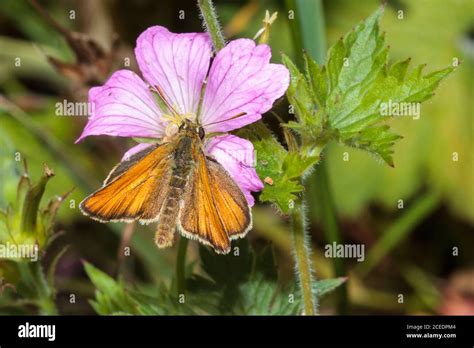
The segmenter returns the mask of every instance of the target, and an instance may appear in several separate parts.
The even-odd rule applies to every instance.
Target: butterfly
[[[204,147],[205,130],[195,122],[185,119],[173,137],[167,141],[160,144],[154,144],[131,156],[114,167],[104,182],[104,186],[80,202],[80,210],[86,215],[100,222],[127,222],[138,221],[144,224],[156,222],[155,243],[160,248],[172,246],[176,229],[183,236],[200,242],[213,248],[217,253],[224,254],[229,253],[231,240],[244,237],[252,227],[252,219],[249,205],[239,186],[216,160],[205,154]]]

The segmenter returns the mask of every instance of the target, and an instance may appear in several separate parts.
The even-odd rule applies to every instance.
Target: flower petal
[[[255,157],[253,144],[249,141],[233,135],[224,135],[211,138],[206,144],[206,150],[207,154],[215,158],[228,172],[242,190],[250,206],[254,206],[254,198],[250,193],[262,190],[264,186],[257,174],[254,167],[255,163]]]
[[[91,88],[89,92],[89,101],[91,108],[91,114],[87,124],[77,142],[90,135],[105,135],[129,137],[146,137],[159,138],[164,136],[165,126],[164,122],[161,118],[161,113],[154,99],[154,97],[140,77],[131,71],[127,70],[119,70],[113,74],[103,86]]]
[[[121,161],[125,161],[130,159],[130,157],[154,144],[148,143],[138,143],[140,144],[136,145],[128,150],[124,155],[121,160]]]
[[[208,71],[212,50],[212,46],[209,36],[203,33],[191,33],[177,34],[169,32],[165,27],[155,26],[148,29],[139,36],[135,50],[136,59],[143,75],[150,85],[159,86],[167,99],[177,112],[183,114],[190,112],[196,113],[200,99],[202,86]]]
[[[224,132],[239,128],[256,121],[261,118],[261,114],[271,109],[275,100],[283,95],[289,84],[289,71],[282,65],[269,63],[271,56],[271,51],[269,45],[261,45],[255,46],[255,41],[248,39],[238,39],[231,42],[218,53],[211,67],[207,81],[207,85],[203,102],[200,122],[208,132]],[[244,112],[246,115],[230,119]]]

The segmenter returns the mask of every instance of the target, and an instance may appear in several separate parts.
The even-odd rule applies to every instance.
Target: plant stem
[[[306,231],[304,211],[304,203],[299,199],[294,205],[291,214],[291,225],[293,240],[293,250],[295,258],[296,273],[303,298],[303,307],[305,315],[315,315],[316,313],[317,300],[313,293],[312,288],[313,278],[312,273],[310,244]]]
[[[207,31],[210,35],[216,52],[217,52],[225,46],[225,42],[219,23],[212,0],[198,0],[198,5],[202,15],[204,25]]]
[[[185,268],[186,254],[188,242],[188,239],[182,236],[181,236],[179,240],[177,257],[176,268],[177,290],[178,296],[185,293]]]
[[[320,63],[324,63],[326,45],[324,25],[324,16],[321,0],[286,0],[286,6],[288,11],[293,10],[297,19],[290,23],[298,65],[302,68],[303,62],[302,55],[303,49],[305,50]],[[304,212],[301,206],[301,211],[294,210],[292,220],[295,227],[297,227],[295,221],[300,220],[301,231],[297,231],[293,228],[296,263],[298,268],[297,273],[304,298],[305,308],[305,313],[308,314],[307,306],[315,315],[317,298],[313,294],[311,290],[312,286],[312,278],[310,258],[310,248],[309,244],[305,242],[305,230],[304,226],[305,220]],[[313,173],[305,182],[307,187],[314,188],[315,182],[315,176]],[[317,168],[318,172],[321,168],[321,164]],[[327,209],[329,214],[331,209]],[[310,189],[305,192],[311,192]]]
[[[291,26],[294,39],[294,43],[297,54],[299,66],[302,67],[303,63],[301,52],[304,50],[321,65],[325,63],[326,47],[326,41],[324,23],[324,14],[322,0],[287,0],[287,9],[296,11],[297,20]],[[337,222],[335,207],[328,174],[326,160],[319,163],[315,172],[310,175],[305,181],[306,185],[307,198],[310,203],[309,216],[317,216],[317,220],[323,227],[327,243],[337,242],[338,243],[342,242],[341,234]],[[336,290],[338,295],[338,306],[339,312],[344,313],[347,309],[347,288],[345,284]],[[346,276],[345,267],[343,259],[336,259],[334,263],[334,270],[337,277]],[[318,207],[317,212],[314,207]]]
[[[309,193],[318,200],[317,205],[319,209],[319,219],[324,229],[325,239],[328,244],[334,243],[339,244],[343,242],[336,216],[336,212],[334,200],[332,193],[330,179],[327,168],[326,161],[322,161],[319,165],[317,169],[310,179],[309,186]],[[336,289],[338,313],[343,314],[347,312],[348,303],[347,284],[343,284]],[[346,276],[345,263],[343,258],[335,258],[333,264],[335,277],[339,277]]]

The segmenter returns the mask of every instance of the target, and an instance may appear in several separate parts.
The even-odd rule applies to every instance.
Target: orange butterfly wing
[[[251,229],[252,223],[250,209],[244,195],[238,186],[221,165],[212,159],[208,158],[199,150],[194,154],[196,166],[190,177],[190,181],[185,192],[184,203],[179,215],[178,228],[183,235],[189,238],[198,240],[204,244],[212,246],[216,252],[224,254],[230,252],[230,240],[243,237]]]
[[[169,142],[143,151],[122,162],[113,169],[104,183],[103,187],[89,196],[81,202],[80,207],[83,213],[96,220],[103,222],[132,221],[139,220],[144,223],[149,223],[158,219],[162,206],[167,194],[172,173],[172,158],[171,154],[174,148]]]

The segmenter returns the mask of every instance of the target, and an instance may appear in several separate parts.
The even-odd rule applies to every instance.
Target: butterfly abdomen
[[[185,137],[180,141],[174,154],[174,165],[171,178],[169,184],[169,190],[166,198],[164,202],[159,216],[157,228],[155,236],[155,242],[159,248],[167,247],[173,244],[174,234],[176,227],[176,222],[179,214],[180,206],[180,202],[182,198],[186,184],[193,165],[190,149],[192,145],[192,139]]]

